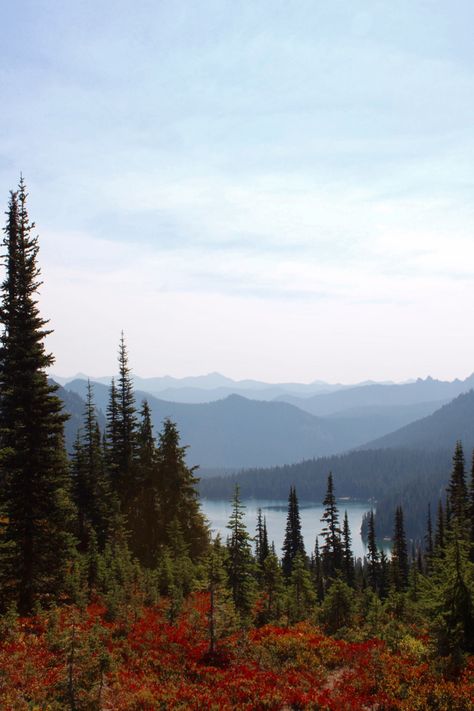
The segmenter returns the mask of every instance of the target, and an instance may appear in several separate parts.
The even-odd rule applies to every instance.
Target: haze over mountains
[[[333,392],[321,392],[304,397],[287,394],[273,401],[250,399],[234,393],[222,399],[204,403],[183,403],[156,397],[150,390],[136,390],[137,407],[144,398],[149,401],[155,430],[159,431],[164,417],[170,417],[178,424],[183,444],[189,445],[188,461],[205,469],[235,469],[290,464],[306,459],[336,454],[371,443],[372,447],[406,446],[402,443],[407,439],[416,444],[418,435],[393,434],[393,443],[380,439],[432,414],[459,394],[470,389],[474,382],[474,375],[463,381],[442,382],[430,378],[402,384],[365,384],[354,387],[332,386],[315,382],[310,385],[284,384],[271,387],[295,389],[333,387]],[[215,392],[215,386],[223,387],[222,381],[234,382],[217,374],[179,380],[185,393],[191,382],[198,382],[201,392]],[[95,381],[94,392],[97,407],[105,413],[108,400],[108,385]],[[86,379],[76,379],[66,383],[65,389],[85,398],[87,383]],[[167,386],[171,378],[137,379],[156,388]],[[263,384],[257,381],[240,381],[239,386],[258,394]],[[423,441],[429,441],[429,426]]]

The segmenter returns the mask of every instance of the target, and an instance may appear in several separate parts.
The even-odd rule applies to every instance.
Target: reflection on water
[[[258,508],[262,508],[262,514],[266,519],[269,542],[274,541],[277,554],[280,555],[285,532],[287,513],[287,501],[265,499],[250,499],[242,501],[245,507],[245,521],[248,531],[251,536],[255,535]],[[366,503],[341,500],[338,504],[341,528],[345,510],[347,510],[349,524],[352,536],[352,547],[355,556],[360,557],[364,555],[365,549],[360,535],[360,531],[363,515],[371,507]],[[325,508],[319,503],[304,502],[300,504],[300,515],[305,546],[308,554],[314,549],[316,535],[320,534],[322,529],[321,518]],[[210,523],[213,535],[220,533],[224,541],[230,531],[226,528],[231,512],[231,502],[226,500],[209,500],[203,499],[201,502],[203,511]]]

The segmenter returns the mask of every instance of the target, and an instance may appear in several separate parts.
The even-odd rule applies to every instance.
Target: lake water
[[[279,500],[261,499],[243,500],[245,515],[245,523],[250,536],[255,536],[258,508],[262,508],[262,516],[265,516],[269,541],[274,541],[277,554],[281,557],[281,550],[285,534],[288,502]],[[365,547],[361,538],[360,532],[363,515],[371,508],[367,503],[338,500],[341,528],[345,510],[347,510],[352,539],[352,549],[356,557],[362,557],[365,553]],[[304,502],[299,504],[302,531],[307,555],[314,550],[316,535],[320,534],[322,529],[321,518],[325,508],[319,503],[312,503]],[[220,533],[224,542],[230,531],[226,528],[232,509],[231,501],[224,500],[212,500],[202,499],[201,504],[203,512],[209,520],[213,535]],[[319,544],[323,542],[320,537]]]

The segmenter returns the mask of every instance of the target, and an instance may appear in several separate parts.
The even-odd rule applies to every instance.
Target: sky
[[[471,0],[348,1],[281,0],[126,0],[25,0],[3,6],[0,53],[0,199],[3,208],[22,171],[29,189],[29,212],[40,238],[41,308],[54,330],[46,345],[56,356],[54,373],[102,375],[114,373],[120,332],[124,330],[133,371],[142,376],[186,376],[218,371],[235,378],[307,382],[317,379],[348,383],[369,379],[397,381],[415,377],[464,378],[474,371],[474,330],[471,323],[474,298],[474,8]]]

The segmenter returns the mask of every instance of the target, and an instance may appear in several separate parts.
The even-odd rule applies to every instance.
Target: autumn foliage
[[[249,709],[322,709],[327,710],[354,709],[436,709],[450,711],[471,709],[474,696],[474,658],[468,662],[461,677],[455,682],[444,680],[430,663],[426,639],[412,636],[402,639],[395,650],[377,638],[353,643],[325,636],[319,628],[307,622],[288,627],[268,626],[238,632],[222,639],[213,655],[208,654],[208,598],[206,594],[195,594],[189,597],[176,623],[169,623],[166,603],[143,609],[134,617],[108,621],[105,607],[93,603],[84,610],[68,607],[11,622],[3,631],[3,640],[0,645],[0,707],[5,710],[42,709],[121,709],[125,710],[184,709]]]

